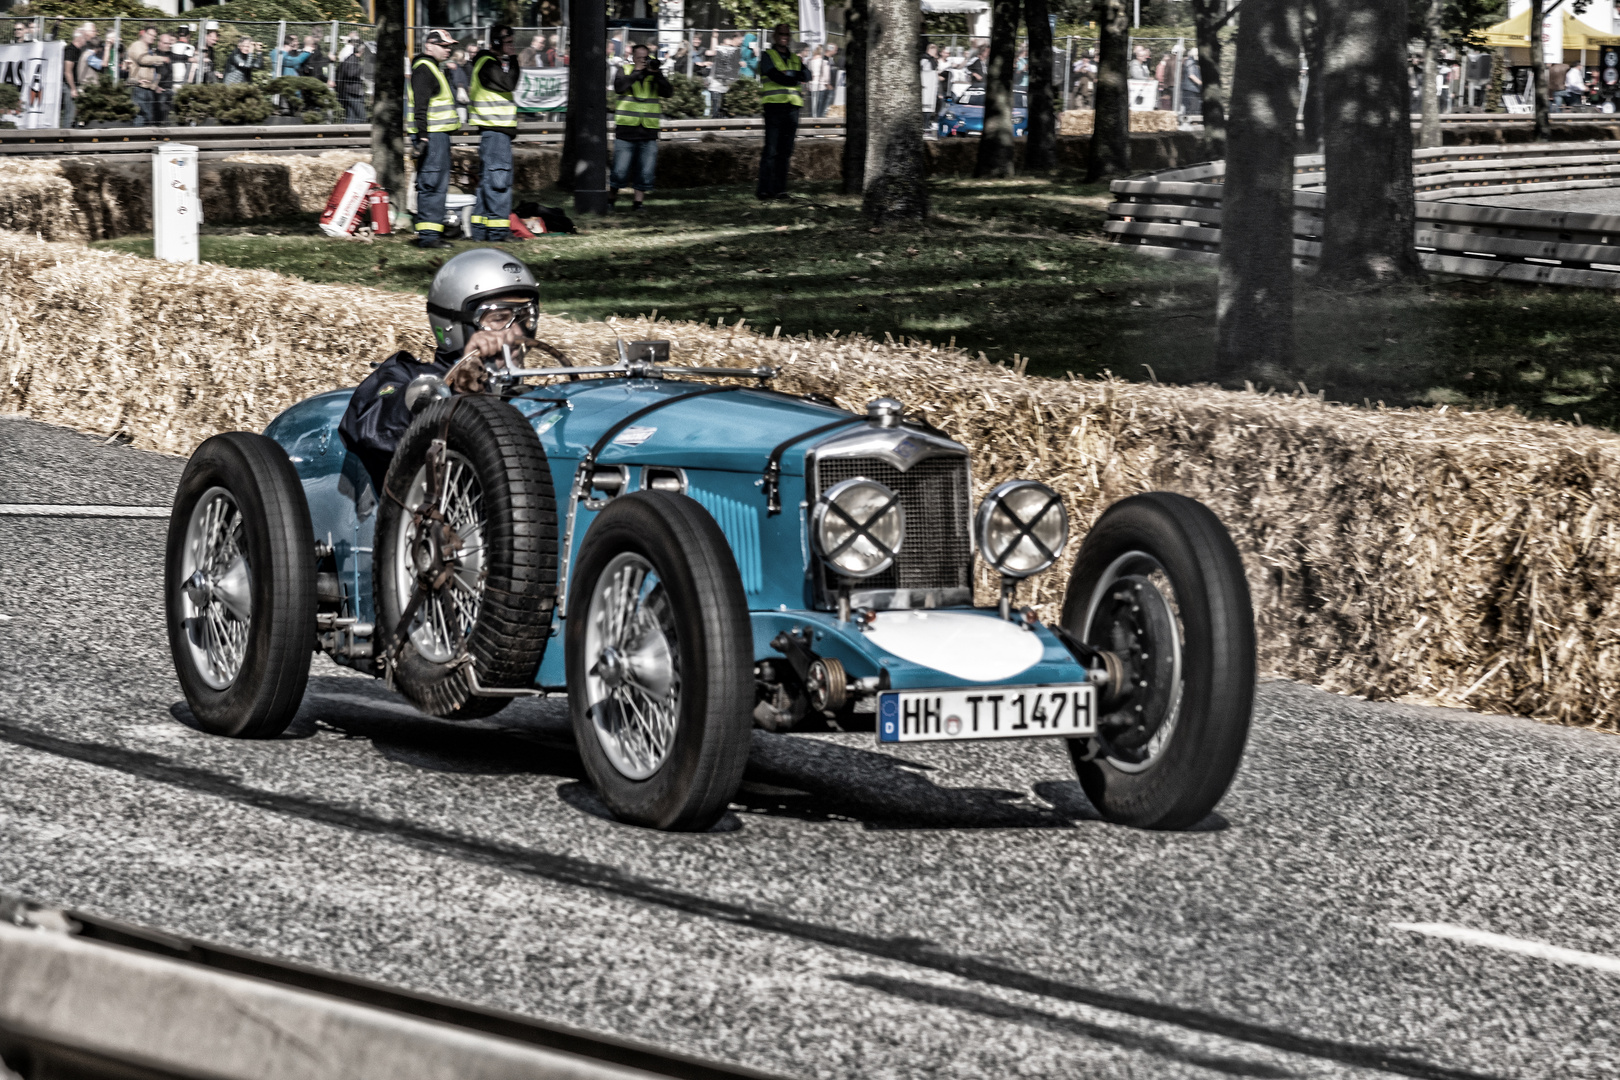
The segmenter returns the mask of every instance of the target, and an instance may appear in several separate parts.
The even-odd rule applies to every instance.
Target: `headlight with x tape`
[[[1024,578],[1049,568],[1063,552],[1068,536],[1068,518],[1059,496],[1048,486],[1033,481],[1015,480],[1002,483],[986,496],[976,513],[975,534],[980,551],[988,564],[1006,578]]]
[[[897,493],[882,483],[858,477],[836,484],[823,494],[814,508],[811,525],[812,540],[818,555],[837,573],[853,578],[866,578],[880,573],[892,565],[903,543],[905,527],[904,510]]]

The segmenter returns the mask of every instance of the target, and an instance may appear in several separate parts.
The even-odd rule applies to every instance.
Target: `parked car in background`
[[[941,138],[953,136],[976,135],[982,134],[984,119],[985,91],[981,89],[967,89],[956,98],[948,102],[937,120],[937,133]],[[1025,136],[1028,119],[1027,95],[1022,89],[1014,92],[1013,120],[1015,137]]]

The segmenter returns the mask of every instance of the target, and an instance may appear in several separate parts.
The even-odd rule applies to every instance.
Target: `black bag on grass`
[[[547,233],[561,233],[570,234],[576,231],[575,224],[563,210],[531,201],[527,201],[516,206],[515,213],[519,219],[527,220],[533,218],[538,218],[544,226],[543,231]]]

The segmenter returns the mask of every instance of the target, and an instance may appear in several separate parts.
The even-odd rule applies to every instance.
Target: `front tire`
[[[744,591],[730,546],[713,518],[694,499],[669,492],[643,491],[614,498],[590,525],[570,587],[566,637],[569,696],[575,736],[588,774],[604,803],[621,820],[664,830],[700,831],[716,823],[739,788],[750,747],[754,698],[752,633]]]
[[[1063,628],[1089,646],[1112,653],[1120,661],[1099,705],[1099,739],[1070,739],[1069,747],[1082,788],[1106,820],[1143,828],[1182,829],[1198,824],[1224,796],[1242,759],[1252,712],[1256,664],[1256,642],[1251,604],[1241,559],[1225,527],[1208,507],[1183,496],[1157,491],[1124,500],[1107,509],[1081,544],[1061,614]]]
[[[282,446],[259,434],[233,431],[209,439],[198,448],[186,465],[173,506],[166,544],[165,593],[168,636],[176,671],[190,710],[201,728],[216,735],[269,739],[282,733],[294,718],[304,696],[316,637],[316,575],[310,514],[300,481]]]

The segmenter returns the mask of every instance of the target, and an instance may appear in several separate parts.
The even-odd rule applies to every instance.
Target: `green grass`
[[[742,187],[655,193],[643,214],[620,211],[572,236],[550,236],[508,246],[535,270],[547,310],[586,320],[649,313],[676,319],[738,321],[791,334],[863,333],[951,342],[1000,362],[1023,356],[1032,374],[1103,374],[1180,383],[1209,382],[1214,341],[1215,274],[1206,268],[1151,260],[1113,247],[1102,236],[1107,194],[1101,186],[1025,177],[1009,181],[932,181],[934,217],[923,227],[872,231],[859,216],[857,201],[822,185],[807,186],[792,202],[761,205]],[[1300,278],[1297,310],[1298,363],[1285,372],[1259,358],[1227,383],[1322,391],[1330,400],[1503,406],[1620,429],[1620,298],[1603,293],[1438,278],[1422,287],[1351,297],[1323,292]],[[273,270],[311,280],[423,292],[446,253],[418,251],[399,237],[367,244],[321,237],[311,217],[241,228],[206,228],[201,247],[204,261]],[[150,240],[127,238],[98,245],[149,255]],[[569,197],[553,191],[534,193],[552,205],[569,205]]]

